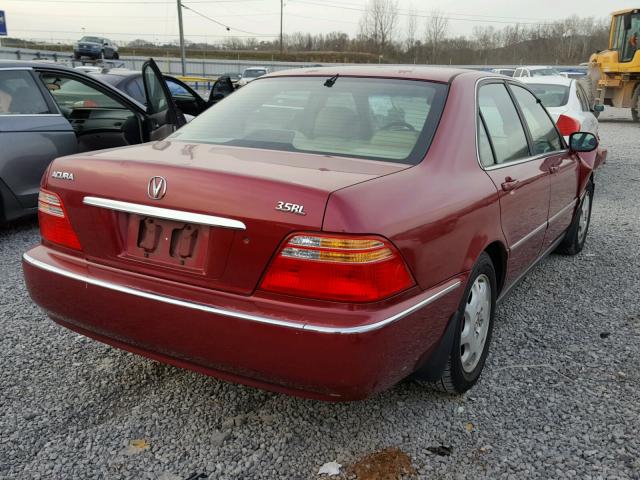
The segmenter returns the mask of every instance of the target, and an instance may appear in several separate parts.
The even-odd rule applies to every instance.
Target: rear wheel
[[[590,223],[592,205],[594,190],[593,182],[590,180],[585,192],[574,215],[572,222],[562,242],[558,247],[556,251],[558,253],[568,255],[577,255],[584,247]]]
[[[452,348],[442,376],[435,384],[437,389],[451,394],[462,394],[471,388],[478,380],[483,369],[489,349],[492,334],[497,292],[495,268],[488,254],[483,252],[470,275],[468,283],[456,316],[453,321],[457,322]]]

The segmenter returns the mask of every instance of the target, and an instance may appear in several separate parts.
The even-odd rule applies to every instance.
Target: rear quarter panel
[[[478,257],[487,246],[495,241],[505,244],[500,222],[500,213],[496,187],[477,162],[475,124],[475,85],[478,75],[466,72],[453,80],[443,115],[428,154],[422,162],[412,168],[333,192],[329,199],[322,230],[333,232],[365,233],[380,234],[390,239],[400,250],[420,287],[425,289],[472,268]]]

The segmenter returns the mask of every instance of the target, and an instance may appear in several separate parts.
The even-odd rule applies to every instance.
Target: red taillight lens
[[[378,237],[357,237],[337,235],[311,234],[297,234],[287,240],[272,262],[261,284],[262,290],[315,299],[354,302],[371,302],[383,299],[409,288],[415,283],[397,249],[387,241]]]
[[[81,250],[81,245],[70,223],[61,199],[57,194],[41,189],[39,193],[38,204],[38,214],[40,231],[43,238],[48,241],[62,246],[77,250]]]
[[[565,115],[560,115],[557,121],[557,126],[560,132],[564,136],[568,136],[575,132],[579,132],[581,128],[580,122],[573,118]]]

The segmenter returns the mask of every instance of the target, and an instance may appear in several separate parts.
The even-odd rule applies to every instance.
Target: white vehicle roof
[[[518,80],[519,81],[526,84],[538,84],[557,85],[561,85],[569,87],[574,79],[569,78],[562,76],[554,75],[552,76],[524,77],[519,77]]]
[[[518,67],[516,68],[521,68],[531,70],[553,69],[557,69],[556,68],[555,66],[549,66],[535,65],[533,66],[524,66]]]
[[[264,70],[268,69],[265,67],[256,66],[252,67],[249,67],[245,69],[245,71],[250,70]]]

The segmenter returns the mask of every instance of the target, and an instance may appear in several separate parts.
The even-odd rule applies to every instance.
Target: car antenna
[[[328,79],[324,82],[324,86],[331,88],[336,82],[339,77],[339,74],[337,74]]]

